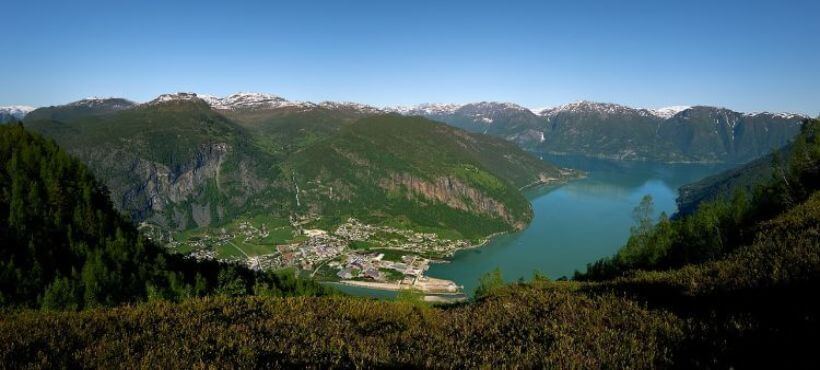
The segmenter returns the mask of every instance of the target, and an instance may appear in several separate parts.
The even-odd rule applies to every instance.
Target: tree
[[[494,291],[501,287],[503,287],[504,283],[501,272],[500,268],[496,267],[495,269],[487,273],[479,279],[479,284],[475,291],[475,298],[481,298],[490,295]]]
[[[652,196],[646,193],[642,198],[638,206],[633,209],[632,215],[636,225],[631,229],[632,235],[646,235],[652,230],[653,224],[654,202]]]
[[[217,294],[234,297],[239,296],[246,295],[247,293],[246,283],[238,273],[234,267],[229,267],[220,271],[218,277],[218,283]]]
[[[63,277],[58,277],[45,291],[43,299],[42,308],[48,310],[61,310],[66,309],[71,310],[75,310],[81,307],[80,298],[75,284],[67,278]]]

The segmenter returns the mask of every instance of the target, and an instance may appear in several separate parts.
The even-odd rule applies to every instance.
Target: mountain
[[[33,111],[25,121],[26,127],[54,139],[63,147],[86,163],[111,189],[113,203],[135,221],[147,221],[167,228],[182,229],[206,225],[230,218],[243,211],[243,206],[267,186],[272,169],[264,153],[251,146],[244,130],[213,110],[201,99],[184,95],[171,96],[165,95],[145,104],[120,106],[120,99],[89,105],[81,102]],[[275,204],[259,205],[260,211]]]
[[[790,165],[782,178],[769,178],[758,195],[729,203],[714,203],[678,220],[663,219],[656,225],[635,229],[627,244],[613,258],[598,263],[575,281],[552,281],[536,273],[531,280],[504,285],[499,272],[484,277],[476,299],[453,307],[432,307],[410,292],[400,292],[395,302],[352,297],[314,298],[193,298],[177,303],[158,301],[143,304],[78,312],[10,311],[0,322],[0,361],[10,367],[115,367],[124,364],[134,367],[196,367],[205,362],[217,367],[268,368],[312,367],[483,368],[816,368],[816,346],[820,325],[820,302],[812,298],[820,284],[820,121],[803,126],[787,161]]]
[[[0,123],[5,123],[13,121],[19,121],[23,119],[27,114],[35,109],[34,107],[18,105],[13,106],[0,106]]]
[[[106,187],[94,177],[90,169],[58,147],[54,142],[28,132],[19,124],[0,126],[0,188],[0,307],[42,307],[48,309],[72,309],[112,305],[156,299],[176,300],[207,294],[243,295],[264,283],[266,292],[283,295],[324,293],[325,289],[309,281],[297,281],[281,274],[254,272],[238,266],[229,266],[212,262],[198,262],[170,253],[139,235],[136,228],[116,211],[110,201]]]
[[[535,183],[561,182],[569,174],[529,155],[507,142],[485,136],[472,134],[425,119],[402,117],[398,115],[377,115],[362,119],[341,129],[338,134],[296,153],[285,165],[291,170],[305,195],[300,197],[303,207],[314,208],[321,214],[353,215],[366,220],[382,214],[404,218],[420,226],[458,230],[466,237],[473,238],[488,232],[496,232],[523,228],[532,216],[528,201],[521,196],[519,189]]]
[[[676,216],[681,216],[693,213],[700,204],[721,199],[730,199],[736,191],[742,190],[748,193],[753,192],[756,186],[770,179],[773,174],[774,155],[768,155],[743,165],[683,186],[679,190],[679,195],[676,201],[678,209]],[[786,146],[777,152],[787,154],[791,146]]]
[[[449,104],[424,104],[413,107],[407,107],[392,109],[396,112],[405,115],[426,117],[435,120],[469,131],[497,136],[514,142],[524,148],[531,148],[542,141],[543,121],[528,109],[512,103],[481,102],[463,105]]]
[[[223,225],[240,217],[263,214],[284,221],[293,216],[317,220],[326,228],[353,215],[376,223],[399,222],[409,227],[430,227],[453,230],[471,238],[489,235],[494,232],[521,228],[531,217],[528,204],[517,189],[535,182],[561,181],[571,175],[528,155],[504,141],[493,140],[427,121],[390,114],[376,108],[353,103],[293,103],[273,95],[244,93],[217,98],[190,93],[164,94],[147,103],[133,104],[122,99],[88,100],[33,111],[24,121],[26,127],[51,138],[90,167],[110,187],[114,205],[138,222],[147,222],[165,229],[178,230]],[[435,223],[430,212],[448,215]],[[476,223],[487,227],[479,232]]]
[[[615,104],[595,103],[583,101],[560,106],[542,111],[538,115],[546,120],[545,140],[534,149],[559,154],[577,154],[626,160],[642,160],[660,158],[670,161],[680,160],[673,149],[657,138],[656,133],[663,120],[648,110],[631,108]]]
[[[570,154],[626,160],[644,160],[668,162],[708,162],[745,163],[784,145],[799,131],[800,124],[805,117],[793,114],[775,114],[767,113],[745,114],[721,108],[677,106],[651,110],[633,108],[615,104],[582,101],[541,110],[536,113],[514,104],[485,102],[460,106],[448,105],[426,105],[395,110],[406,115],[420,115],[471,131],[485,133],[513,141],[524,149],[559,154]]]
[[[92,97],[73,102],[65,105],[38,108],[28,113],[25,117],[32,121],[41,120],[70,121],[75,119],[114,112],[132,107],[135,103],[125,99],[117,98],[100,98]]]
[[[769,153],[785,145],[799,132],[801,124],[806,117],[790,114],[774,114],[768,113],[744,114],[721,108],[697,106],[680,112],[663,123],[659,128],[658,135],[665,142],[673,142],[673,147],[689,158],[699,158],[709,162],[719,162],[742,163]]]

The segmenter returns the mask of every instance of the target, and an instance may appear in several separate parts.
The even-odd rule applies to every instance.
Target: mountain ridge
[[[117,99],[39,109],[24,119],[25,126],[52,138],[91,167],[109,185],[115,205],[137,221],[146,221],[175,231],[223,224],[243,215],[261,212],[287,221],[291,216],[332,219],[343,223],[346,219],[336,212],[331,218],[328,209],[344,211],[359,218],[378,222],[381,217],[369,217],[368,209],[383,209],[382,205],[354,195],[358,192],[371,194],[406,193],[408,199],[422,197],[428,206],[463,220],[462,224],[444,223],[457,230],[470,224],[473,217],[494,219],[493,232],[520,228],[532,217],[524,208],[525,200],[516,189],[530,183],[560,181],[570,175],[529,157],[513,145],[498,139],[485,139],[441,123],[399,115],[348,103],[319,103],[304,109],[281,105],[282,100],[268,96],[258,96],[265,107],[258,109],[219,109],[195,93],[164,94],[148,103],[127,105]],[[369,171],[380,177],[359,177],[356,158],[367,158],[376,150],[385,153],[392,150],[404,138],[391,131],[401,132],[418,138],[418,142],[401,144],[398,148],[424,147],[422,151],[399,150],[392,162],[379,162],[379,156],[372,157],[371,162],[380,164]],[[382,213],[393,219],[415,206],[395,197],[387,197],[382,203],[400,202],[404,206]],[[378,124],[368,124],[369,130],[358,130],[355,137],[345,134],[367,117],[382,117]],[[314,156],[310,161],[300,160],[311,153],[325,153],[329,156],[352,159],[336,162],[337,167],[323,167],[330,157]],[[437,171],[428,165],[425,173],[418,168],[425,163],[442,163],[450,158],[461,158]],[[486,167],[487,163],[502,163],[491,159],[492,153],[518,159],[500,166]],[[330,198],[322,194],[328,190],[315,182],[338,182]],[[341,177],[330,179],[313,168],[324,168],[327,173],[342,169]],[[414,211],[411,223],[426,219],[422,213]],[[428,154],[444,150],[450,154],[433,158]],[[248,103],[247,96],[234,96],[245,107]],[[351,203],[328,205],[342,197]],[[470,238],[482,235],[471,228]],[[475,151],[473,157],[463,155],[469,150]],[[496,194],[495,184],[505,191]],[[269,109],[271,101],[280,108]],[[424,178],[434,172],[438,177]],[[508,209],[514,203],[515,213]]]

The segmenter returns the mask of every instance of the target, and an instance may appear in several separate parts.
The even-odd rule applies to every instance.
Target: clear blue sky
[[[18,104],[39,105],[59,104],[90,96],[120,96],[143,102],[163,92],[188,91],[224,95],[238,91],[265,91],[296,100],[347,100],[379,105],[488,100],[512,101],[530,107],[548,106],[584,99],[650,107],[683,104],[719,105],[743,111],[795,111],[816,115],[820,110],[820,1],[531,1],[326,1],[251,2],[233,1],[69,1],[3,0],[0,10],[3,19],[0,43],[5,49],[0,66],[0,105]]]

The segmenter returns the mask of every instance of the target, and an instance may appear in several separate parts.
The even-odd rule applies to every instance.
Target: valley
[[[416,289],[424,293],[459,293],[460,289],[456,284],[446,280],[440,281],[424,276],[431,264],[450,257],[459,250],[471,247],[471,241],[444,239],[431,232],[419,232],[395,227],[370,225],[351,218],[331,231],[304,228],[311,220],[294,220],[288,224],[276,224],[276,219],[257,218],[210,230],[194,230],[173,235],[145,223],[139,228],[148,238],[164,245],[168,250],[198,261],[213,260],[244,265],[253,270],[271,270],[294,269],[306,278],[313,278],[322,281],[339,281],[346,284],[373,287],[387,290]]]
[[[463,257],[498,249],[538,230],[550,230],[558,219],[529,224],[539,212],[540,197],[563,193],[600,179],[600,166],[620,168],[621,173],[603,171],[610,180],[662,165],[651,160],[663,160],[669,168],[655,174],[678,173],[670,162],[735,162],[765,152],[766,145],[780,145],[793,135],[799,115],[744,114],[708,107],[679,107],[658,110],[636,109],[613,104],[577,102],[535,112],[511,103],[429,104],[404,108],[379,108],[353,103],[289,101],[271,94],[238,93],[223,97],[190,93],[164,94],[142,105],[122,98],[87,99],[60,106],[13,111],[31,128],[52,138],[85,161],[111,187],[113,204],[139,222],[140,232],[171,251],[197,261],[215,261],[239,264],[255,270],[291,269],[306,278],[393,290],[398,286],[420,288],[430,293],[471,293],[477,278],[494,266],[507,266],[507,260],[496,255],[484,263],[468,257],[468,266],[458,267]],[[625,203],[609,222],[620,226],[595,233],[607,247],[572,262],[561,262],[562,270],[540,271],[557,278],[588,261],[612,253],[625,239],[630,204]],[[659,209],[671,215],[676,209],[670,199],[680,185],[700,179],[688,176],[685,181],[653,180],[663,191],[653,194],[661,203]],[[552,266],[549,255],[528,267],[505,267],[509,279],[528,276],[537,267]],[[695,151],[718,139],[734,148],[721,154]],[[530,240],[542,246],[553,235],[564,235],[569,227]],[[539,161],[508,142],[542,153]],[[439,286],[416,284],[435,277],[446,277]],[[481,134],[473,134],[426,120],[422,116]],[[582,240],[560,239],[557,245],[577,245]],[[553,206],[564,211],[572,209],[572,201]],[[702,136],[706,126],[714,128],[715,137]],[[592,178],[576,182],[591,166]],[[763,129],[764,139],[745,136]],[[455,263],[433,263],[456,256]],[[595,144],[588,141],[590,132],[597,136]],[[686,145],[689,155],[674,148]],[[743,147],[751,139],[758,147]],[[490,242],[488,248],[470,249]],[[586,213],[610,211],[586,209]],[[704,170],[721,166],[703,165]]]

